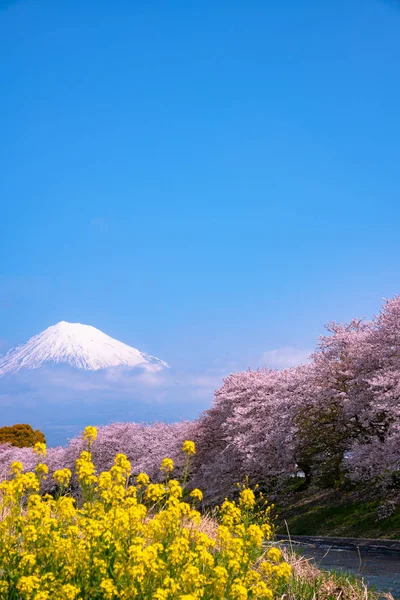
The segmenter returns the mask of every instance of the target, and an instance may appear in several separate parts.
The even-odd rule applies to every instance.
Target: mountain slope
[[[0,358],[0,377],[10,373],[14,373],[23,368],[36,369],[47,363],[71,365],[80,369],[95,371],[101,369],[123,366],[132,368],[139,366],[154,370],[158,370],[169,366],[165,362],[114,339],[92,326],[62,321],[29,339],[26,343],[11,350],[4,356]]]

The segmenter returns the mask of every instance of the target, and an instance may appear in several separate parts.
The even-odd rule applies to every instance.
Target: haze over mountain
[[[210,405],[214,390],[219,386],[225,372],[204,369],[198,367],[188,371],[180,366],[171,369],[166,362],[119,341],[90,325],[61,321],[32,337],[25,343],[10,350],[0,358],[0,400],[2,425],[25,422],[45,432],[47,441],[51,446],[66,442],[69,437],[75,435],[87,424],[104,424],[115,421],[173,421],[185,418],[193,418]]]
[[[244,364],[228,364],[215,362],[209,365],[200,364],[195,359],[191,368],[178,362],[171,369],[166,362],[112,338],[96,328],[88,325],[61,321],[30,338],[27,342],[12,349],[0,358],[0,392],[1,424],[28,423],[44,432],[49,445],[63,444],[89,424],[99,425],[117,421],[134,421],[138,422],[171,421],[196,418],[201,412],[210,406],[215,390],[221,386],[223,378],[230,372],[244,369]],[[262,364],[281,367],[294,361],[302,362],[304,352],[289,347],[283,349],[283,353],[276,350],[265,353],[261,359]]]
[[[0,358],[0,377],[9,374],[15,373],[22,369],[37,369],[45,365],[62,364],[71,366],[88,371],[119,367],[132,368],[139,367],[152,371],[157,371],[168,367],[168,363],[112,338],[93,326],[62,321],[49,327],[39,334],[32,337],[24,344],[11,349],[6,355]]]

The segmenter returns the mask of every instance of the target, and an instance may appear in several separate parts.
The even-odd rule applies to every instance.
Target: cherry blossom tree
[[[265,483],[272,480],[276,483],[289,477],[295,463],[305,472],[308,481],[313,481],[318,485],[335,485],[348,476],[354,479],[368,480],[384,472],[389,474],[399,469],[400,377],[400,299],[396,298],[386,302],[380,314],[371,321],[355,319],[346,324],[332,322],[327,325],[327,334],[321,337],[309,365],[280,371],[251,371],[229,375],[216,393],[214,405],[201,418],[196,428],[199,452],[196,462],[198,476],[215,497],[232,490],[235,482],[247,475],[254,481]]]
[[[397,296],[390,300],[386,300],[380,314],[375,317],[369,331],[368,342],[360,351],[360,360],[364,379],[368,386],[368,402],[359,401],[360,419],[364,429],[364,435],[356,437],[349,459],[350,474],[355,479],[359,480],[380,477],[390,477],[394,473],[400,470],[400,297]]]
[[[93,445],[93,456],[98,471],[109,469],[116,453],[125,453],[131,462],[135,473],[145,470],[154,480],[160,476],[159,465],[164,457],[172,457],[179,470],[182,465],[181,447],[184,439],[194,439],[198,450],[193,462],[192,483],[204,489],[207,502],[214,503],[235,492],[235,484],[247,478],[267,489],[279,487],[291,476],[296,465],[304,471],[308,484],[333,486],[349,477],[355,481],[393,481],[400,476],[400,297],[385,302],[381,312],[370,321],[355,319],[346,324],[333,322],[327,325],[327,334],[320,338],[308,365],[288,369],[248,371],[229,375],[216,393],[213,405],[197,421],[172,424],[158,423],[150,425],[131,423],[117,423],[99,428],[98,438]],[[49,470],[66,467],[73,471],[75,461],[84,445],[79,435],[65,448],[48,449]],[[27,469],[34,467],[36,460],[30,449],[0,445],[0,476],[5,476],[13,460],[21,460]]]
[[[271,370],[248,371],[231,375],[224,380],[223,386],[216,392],[213,407],[202,416],[196,428],[198,452],[196,460],[196,483],[206,489],[211,497],[218,498],[233,491],[236,483],[248,476],[252,483],[262,483],[264,487],[270,487],[272,481],[276,484],[289,476],[294,467],[295,435],[296,426],[294,418],[296,403],[294,399],[304,394],[304,387],[307,380],[307,367],[300,367],[281,371]]]

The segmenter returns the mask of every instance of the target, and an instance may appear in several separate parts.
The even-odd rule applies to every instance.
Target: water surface
[[[396,600],[400,600],[400,554],[395,554],[391,555],[363,552],[359,553],[355,550],[334,548],[327,546],[316,546],[297,544],[293,546],[302,554],[308,558],[312,558],[316,565],[322,569],[329,570],[341,571],[355,575],[366,582],[368,586],[374,586],[376,590],[384,592],[391,592],[393,596]]]

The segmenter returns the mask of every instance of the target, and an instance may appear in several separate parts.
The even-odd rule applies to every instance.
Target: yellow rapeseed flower
[[[11,464],[10,469],[11,473],[15,475],[17,475],[23,470],[23,466],[21,462],[19,461],[15,461]]]
[[[43,463],[38,463],[35,469],[35,472],[38,476],[39,477],[45,478],[47,475],[49,470],[47,465]]]
[[[245,585],[238,579],[236,579],[233,583],[231,587],[231,596],[232,600],[247,600],[248,596],[248,591]]]
[[[34,591],[38,589],[40,585],[40,581],[39,577],[35,575],[29,576],[21,576],[16,586],[19,592],[25,596],[29,596],[33,594]]]
[[[196,449],[195,444],[194,442],[189,440],[185,440],[182,447],[182,451],[188,455],[192,455],[196,454]]]
[[[103,592],[104,598],[107,600],[113,600],[111,599],[118,595],[118,591],[112,579],[108,578],[109,579],[104,579],[100,584],[100,588]]]
[[[191,497],[198,501],[202,501],[203,497],[203,494],[201,490],[197,488],[196,488],[192,490],[190,494]]]
[[[62,586],[62,596],[63,600],[75,600],[75,599],[78,595],[80,591],[77,587],[71,584],[66,584]]]
[[[158,502],[165,494],[165,489],[163,485],[161,484],[149,484],[146,491],[146,498],[153,502]]]
[[[268,558],[274,562],[279,562],[282,558],[282,554],[280,550],[276,547],[273,547],[269,549],[267,553]]]
[[[71,471],[67,468],[62,469],[54,471],[53,475],[53,479],[60,485],[64,487],[68,486],[72,475]]]
[[[221,506],[215,540],[200,530],[202,516],[185,497],[186,478],[189,472],[187,459],[182,483],[176,479],[168,479],[163,483],[151,483],[147,473],[140,473],[136,478],[136,485],[130,485],[131,463],[124,454],[116,455],[112,468],[97,475],[89,447],[97,433],[95,428],[86,428],[84,437],[89,443],[76,462],[77,493],[75,498],[61,493],[54,497],[40,494],[40,483],[47,470],[46,463],[39,463],[33,472],[24,472],[21,462],[12,463],[10,479],[0,483],[0,535],[0,598],[16,598],[24,600],[77,600],[101,595],[104,600],[131,600],[138,597],[149,600],[272,600],[278,591],[278,586],[291,575],[291,567],[284,562],[279,550],[273,547],[264,555],[263,540],[270,537],[272,529],[268,509],[263,523],[256,525],[251,517],[254,495],[248,487],[243,489],[238,503],[227,500]],[[53,479],[62,489],[69,485],[72,473],[66,468],[54,472]],[[194,443],[187,440],[182,448],[188,457],[196,452]],[[202,501],[202,492],[197,488],[190,492],[190,500]],[[172,459],[164,459],[161,469],[168,473],[173,469]]]
[[[1,592],[2,596],[0,596],[6,598],[9,587],[8,582],[4,580],[0,579],[0,594]]]
[[[150,483],[150,479],[148,475],[145,473],[139,473],[136,478],[136,481],[137,485],[142,486],[146,486]]]
[[[38,454],[36,455],[40,456],[46,457],[46,444],[42,442],[38,442],[34,445],[33,449],[33,453]]]
[[[98,432],[96,427],[91,426],[87,426],[84,431],[83,438],[85,440],[89,442],[92,442],[96,440]]]
[[[250,509],[254,507],[256,502],[255,497],[254,491],[248,488],[245,488],[241,491],[240,496],[239,503],[242,508],[248,508]]]
[[[174,464],[172,459],[168,458],[164,458],[161,463],[160,468],[160,470],[165,472],[166,473],[171,473],[174,468]]]

